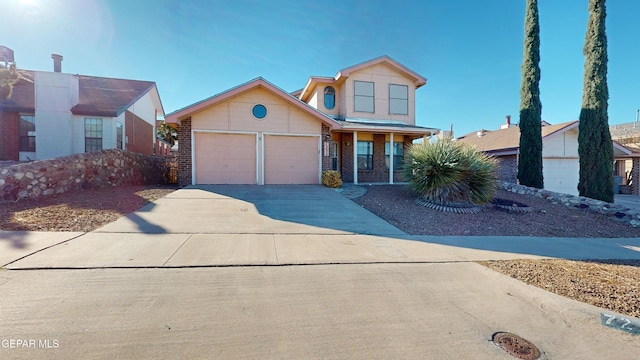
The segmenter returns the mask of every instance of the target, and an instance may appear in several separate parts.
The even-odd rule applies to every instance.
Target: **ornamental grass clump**
[[[341,187],[343,182],[342,181],[340,172],[332,170],[327,170],[322,173],[322,184],[330,188],[339,188]]]
[[[497,189],[496,176],[496,160],[469,146],[450,140],[443,140],[432,143],[415,144],[410,147],[407,154],[403,171],[404,177],[409,180],[411,189],[423,200],[434,204],[459,207],[479,205],[489,202],[495,194]]]

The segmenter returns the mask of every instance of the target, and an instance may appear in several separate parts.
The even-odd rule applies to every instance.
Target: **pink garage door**
[[[291,136],[265,135],[265,171],[264,178],[265,184],[319,184],[319,166],[318,137],[302,136]]]
[[[256,184],[256,136],[251,134],[237,134],[203,133],[195,132],[195,164],[196,184]]]

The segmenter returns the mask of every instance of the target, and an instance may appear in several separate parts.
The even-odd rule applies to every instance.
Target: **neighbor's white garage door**
[[[195,184],[256,184],[256,166],[257,162],[256,153],[256,136],[252,134],[231,134],[217,133],[195,132]]]
[[[265,165],[264,184],[319,184],[319,142],[318,137],[303,136],[264,135],[264,163]]]
[[[578,159],[543,159],[543,166],[544,188],[551,191],[568,194],[578,195],[577,187],[579,180],[579,163]]]

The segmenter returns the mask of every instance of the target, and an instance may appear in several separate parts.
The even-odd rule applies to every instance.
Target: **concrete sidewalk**
[[[84,234],[61,233],[56,237],[47,233],[35,234],[23,233],[29,246],[16,249],[9,247],[1,256],[4,265],[9,269],[156,267],[233,266],[311,264],[404,263],[451,262],[532,258],[597,259],[640,259],[640,239],[527,238],[523,237],[441,237],[404,235],[393,237],[351,234],[172,234],[108,233],[97,232]],[[21,234],[12,234],[15,239],[21,238]],[[37,244],[47,248],[40,252]],[[33,240],[42,235],[42,242]],[[50,246],[59,241],[59,246]]]

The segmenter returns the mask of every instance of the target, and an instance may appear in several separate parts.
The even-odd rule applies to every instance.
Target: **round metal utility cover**
[[[534,360],[540,357],[540,352],[534,344],[527,340],[517,335],[504,332],[498,332],[494,334],[492,339],[495,344],[516,358],[526,360]]]

